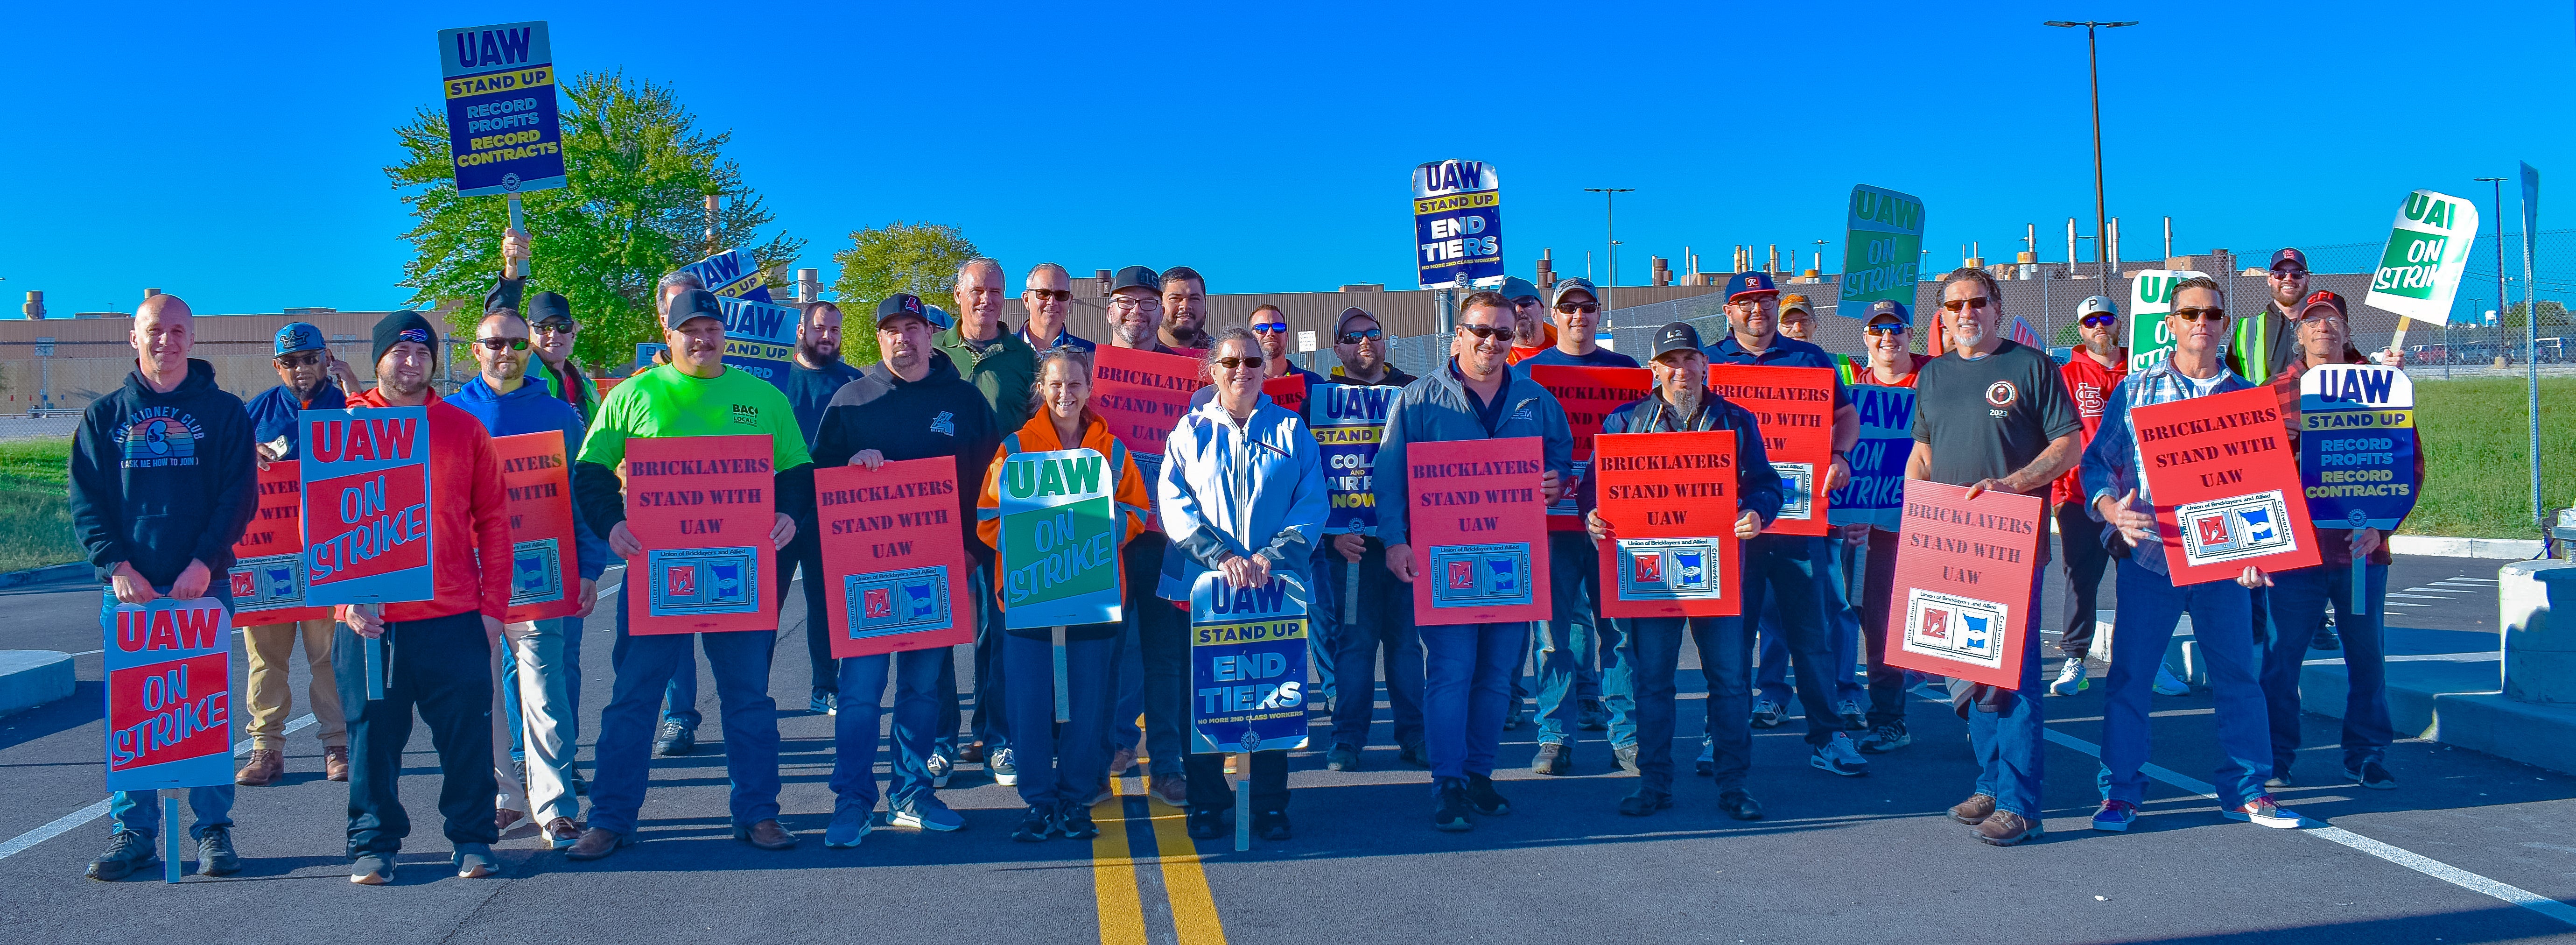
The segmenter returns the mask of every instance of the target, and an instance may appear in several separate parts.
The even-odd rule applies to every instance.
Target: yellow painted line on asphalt
[[[1093,841],[1093,859],[1100,938],[1104,945],[1125,945],[1149,941],[1139,882],[1143,878],[1131,842],[1132,827],[1143,826],[1154,847],[1151,857],[1160,875],[1174,925],[1174,939],[1181,945],[1225,945],[1227,939],[1193,840],[1187,836],[1184,812],[1146,793],[1145,825],[1132,824],[1124,799],[1135,796],[1127,777],[1111,777],[1112,797],[1094,808],[1094,818],[1101,831]],[[1149,764],[1151,759],[1139,758],[1139,764]]]
[[[1193,841],[1187,835],[1183,811],[1163,803],[1159,798],[1149,798],[1148,805],[1164,886],[1169,899],[1177,941],[1183,945],[1225,945],[1226,936]]]
[[[1092,841],[1100,941],[1105,945],[1141,945],[1147,938],[1138,887],[1138,876],[1132,856],[1123,800],[1114,796],[1093,812],[1100,832]],[[1123,777],[1111,779],[1114,795],[1123,793]]]

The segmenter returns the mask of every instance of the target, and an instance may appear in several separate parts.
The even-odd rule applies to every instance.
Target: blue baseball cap
[[[315,325],[297,320],[284,326],[275,334],[273,355],[280,356],[291,353],[326,349],[327,345],[323,334]]]
[[[1730,278],[1731,291],[1727,300],[1731,303],[1751,295],[1768,294],[1777,295],[1778,291],[1770,274],[1762,272],[1746,272]]]
[[[1537,287],[1528,280],[1516,276],[1506,278],[1500,287],[1500,293],[1508,300],[1517,304],[1522,297],[1537,300],[1542,297]]]
[[[1902,303],[1892,300],[1880,300],[1873,303],[1863,312],[1862,319],[1865,327],[1876,322],[1883,317],[1893,317],[1903,327],[1909,329],[1914,326],[1909,307]]]

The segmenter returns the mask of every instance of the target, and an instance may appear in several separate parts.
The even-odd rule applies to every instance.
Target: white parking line
[[[2308,821],[2318,825],[2297,831],[2301,834],[2333,842],[2469,890],[2522,907],[2572,926],[2576,926],[2576,907],[2528,891],[2322,822]],[[2142,774],[2211,800],[2217,800],[2213,785],[2150,763],[2142,766]],[[2047,728],[2045,735],[2049,741],[2099,759],[2101,753],[2097,745]]]
[[[0,861],[41,843],[80,827],[108,813],[112,802],[112,798],[102,800],[29,831],[0,844]],[[291,721],[284,731],[283,735],[291,735],[316,723],[315,717],[308,713]],[[236,744],[233,754],[237,757],[247,753],[252,743],[246,739]]]

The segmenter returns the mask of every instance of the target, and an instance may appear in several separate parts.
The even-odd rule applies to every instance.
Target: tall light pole
[[[2508,306],[2505,289],[2506,280],[2502,239],[2503,233],[2504,208],[2501,202],[2501,183],[2508,178],[2502,177],[2481,177],[2472,179],[2479,182],[2489,182],[2493,185],[2494,199],[2492,204],[2495,219],[2493,240],[2495,247],[2496,267],[2496,282],[2499,300],[2497,309],[2499,337]],[[2536,315],[2536,311],[2530,311],[2527,316]],[[2448,313],[2445,313],[2445,324],[2448,324]]]
[[[2107,235],[2106,201],[2104,196],[2103,153],[2101,141],[2101,114],[2099,101],[2098,48],[2096,37],[2098,29],[2116,28],[2137,25],[2139,21],[2045,21],[2046,26],[2069,28],[2081,26],[2087,30],[2088,64],[2091,77],[2091,90],[2093,133],[2096,173],[2097,235],[2097,261],[2100,265],[2104,286],[2107,291],[2107,275],[2116,261],[2103,258],[2111,244]]]
[[[1633,192],[1636,188],[1583,188],[1587,192],[1603,193],[1605,197],[1605,223],[1607,247],[1607,277],[1602,301],[1603,317],[1598,325],[1603,328],[1613,327],[1611,313],[1615,308],[1611,296],[1616,280],[1615,200],[1615,194]]]

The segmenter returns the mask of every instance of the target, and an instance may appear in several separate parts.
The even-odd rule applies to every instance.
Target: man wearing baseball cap
[[[595,415],[600,399],[597,388],[572,353],[579,328],[566,297],[550,291],[526,295],[527,274],[532,253],[527,234],[514,229],[505,231],[502,247],[504,270],[485,299],[485,312],[511,310],[519,312],[531,326],[535,356],[528,379],[542,383],[549,395],[571,404],[587,424]],[[567,625],[577,639],[577,621]],[[569,649],[577,664],[577,648]]]
[[[1105,308],[1111,329],[1109,344],[1116,347],[1179,355],[1184,354],[1164,343],[1158,336],[1163,317],[1162,281],[1157,271],[1145,266],[1127,266],[1116,271]]]
[[[1113,773],[1121,771],[1137,757],[1139,738],[1151,760],[1147,790],[1174,807],[1186,807],[1185,740],[1187,657],[1187,614],[1155,597],[1167,543],[1161,532],[1149,528],[1121,549],[1130,619],[1117,655],[1113,713],[1108,729]],[[1196,354],[1168,346],[1159,333],[1165,327],[1166,283],[1161,272],[1141,265],[1116,270],[1105,310],[1111,327],[1109,346],[1196,358]],[[1184,295],[1197,285],[1195,275],[1169,286]],[[1134,722],[1141,715],[1146,722],[1141,733]]]
[[[1844,542],[1863,541],[1861,598],[1856,604],[1861,650],[1867,660],[1867,706],[1863,719],[1868,731],[1855,745],[1864,754],[1886,754],[1912,743],[1906,724],[1906,672],[1886,664],[1885,654],[1899,531],[1869,522],[1855,522],[1841,527]],[[1853,384],[1913,389],[1922,367],[1935,359],[1911,351],[1914,324],[1909,306],[1892,300],[1878,300],[1862,311],[1866,363],[1852,372]],[[1902,418],[1910,431],[1911,416]]]
[[[599,860],[632,843],[646,789],[654,718],[669,680],[696,637],[717,684],[731,790],[730,818],[735,838],[769,851],[793,848],[798,838],[779,824],[776,703],[769,693],[769,673],[776,640],[775,628],[703,634],[629,634],[631,593],[617,594],[616,680],[610,704],[601,713],[589,827],[566,855],[577,860]],[[592,528],[606,527],[610,547],[632,563],[646,551],[626,525],[624,486],[617,471],[631,438],[766,434],[771,444],[776,510],[768,545],[782,551],[813,514],[812,465],[792,406],[776,386],[723,364],[726,328],[715,297],[703,289],[684,289],[673,295],[662,319],[672,363],[638,373],[612,390],[589,429],[574,469],[575,496]],[[787,571],[774,559],[774,575]]]
[[[2066,582],[2063,633],[2058,645],[2064,662],[2049,689],[2051,695],[2072,696],[2088,687],[2085,661],[2096,636],[2098,590],[2111,558],[2102,540],[2104,525],[2094,520],[2081,499],[2080,464],[2052,483],[2050,501],[2060,537],[2060,561]],[[2079,302],[2076,315],[2080,346],[2060,368],[2062,381],[2076,408],[2082,425],[2082,443],[2088,446],[2099,427],[2110,396],[2128,371],[2128,351],[2119,345],[2119,313],[2113,300],[2096,294]],[[2154,689],[2168,695],[2189,690],[2164,667],[2159,666]]]
[[[284,774],[285,727],[294,707],[288,666],[298,639],[302,640],[310,673],[306,694],[323,747],[323,767],[327,781],[346,781],[349,768],[346,725],[332,672],[330,655],[333,620],[325,618],[254,626],[244,630],[251,751],[236,775],[236,785],[267,786]],[[275,336],[273,362],[282,383],[253,397],[246,406],[259,464],[298,459],[300,437],[296,428],[302,410],[339,409],[345,405],[345,391],[358,385],[353,370],[334,356],[317,326],[299,320],[282,327]]]
[[[1500,291],[1514,305],[1514,340],[1512,348],[1506,357],[1506,364],[1516,365],[1522,360],[1551,348],[1556,344],[1556,330],[1548,316],[1546,299],[1534,284],[1518,277],[1507,277]]]
[[[1370,532],[1347,530],[1324,536],[1326,567],[1320,571],[1318,598],[1332,595],[1326,619],[1335,621],[1332,637],[1334,673],[1340,697],[1332,705],[1332,744],[1327,753],[1326,768],[1337,771],[1358,770],[1374,716],[1374,695],[1381,656],[1398,761],[1427,768],[1422,707],[1423,655],[1420,638],[1412,623],[1391,618],[1390,607],[1410,607],[1410,594],[1384,566],[1385,545]],[[1386,337],[1376,317],[1364,308],[1349,307],[1337,319],[1334,342],[1340,366],[1333,371],[1332,383],[1368,388],[1353,395],[1391,404],[1394,394],[1417,379],[1386,363]],[[1345,588],[1353,587],[1352,569],[1357,569],[1357,606],[1339,599]],[[1371,467],[1334,472],[1370,483]],[[1340,622],[1343,613],[1355,615],[1355,622]]]
[[[1784,293],[1779,298],[1779,334],[1790,338],[1822,345],[1815,336],[1817,324],[1814,305],[1807,295],[1796,293]],[[1828,356],[1835,364],[1838,373],[1846,384],[1856,383],[1856,372],[1865,365],[1841,353],[1828,351]]]
[[[1686,633],[1695,642],[1709,695],[1705,703],[1718,810],[1737,820],[1760,820],[1764,811],[1744,787],[1753,742],[1749,725],[1750,649],[1743,616],[1608,619],[1626,638],[1634,659],[1635,731],[1634,765],[1641,779],[1636,793],[1618,802],[1620,814],[1643,817],[1672,806],[1676,676],[1681,640]],[[1732,536],[1740,542],[1754,538],[1780,507],[1783,498],[1778,473],[1767,460],[1756,417],[1709,388],[1707,364],[1697,332],[1688,323],[1672,322],[1657,330],[1653,358],[1654,390],[1645,398],[1620,406],[1604,418],[1602,434],[1732,431],[1735,437],[1738,518]],[[1576,488],[1590,538],[1615,542],[1616,532],[1597,513],[1597,485],[1587,476]]]
[[[1791,655],[1796,695],[1806,714],[1812,767],[1842,776],[1865,776],[1868,766],[1844,730],[1846,724],[1833,704],[1835,659],[1830,632],[1838,609],[1847,606],[1832,574],[1836,567],[1835,538],[1764,534],[1747,542],[1742,563],[1745,614],[1761,614],[1765,602],[1775,604]],[[1750,272],[1730,277],[1727,307],[1731,333],[1704,349],[1709,362],[1836,369],[1831,357],[1818,346],[1778,334],[1778,291],[1768,273]],[[1819,472],[1814,488],[1826,494],[1849,481],[1848,452],[1858,441],[1859,419],[1838,372],[1834,378],[1832,452],[1828,468]],[[1757,703],[1754,722],[1777,725],[1784,717],[1778,707]],[[1849,675],[1853,663],[1845,661],[1841,673]]]
[[[1788,677],[1789,651],[1781,630],[1776,603],[1765,609],[1755,627],[1760,669],[1755,685],[1758,705],[1784,707],[1795,693]],[[1862,652],[1859,617],[1845,599],[1844,605],[1826,612],[1835,667],[1857,664]],[[1782,337],[1815,344],[1816,320],[1812,301],[1801,293],[1780,294],[1778,332]],[[1866,717],[1859,707],[1864,691],[1849,673],[1830,673],[1833,686],[1831,696],[1837,713],[1848,726],[1863,727]],[[1857,565],[1858,546],[1847,538],[1838,544],[1829,535],[1826,544],[1832,570],[1827,583],[1837,598],[1846,598],[1849,572]],[[1843,353],[1827,352],[1844,386],[1855,384],[1860,367]]]

